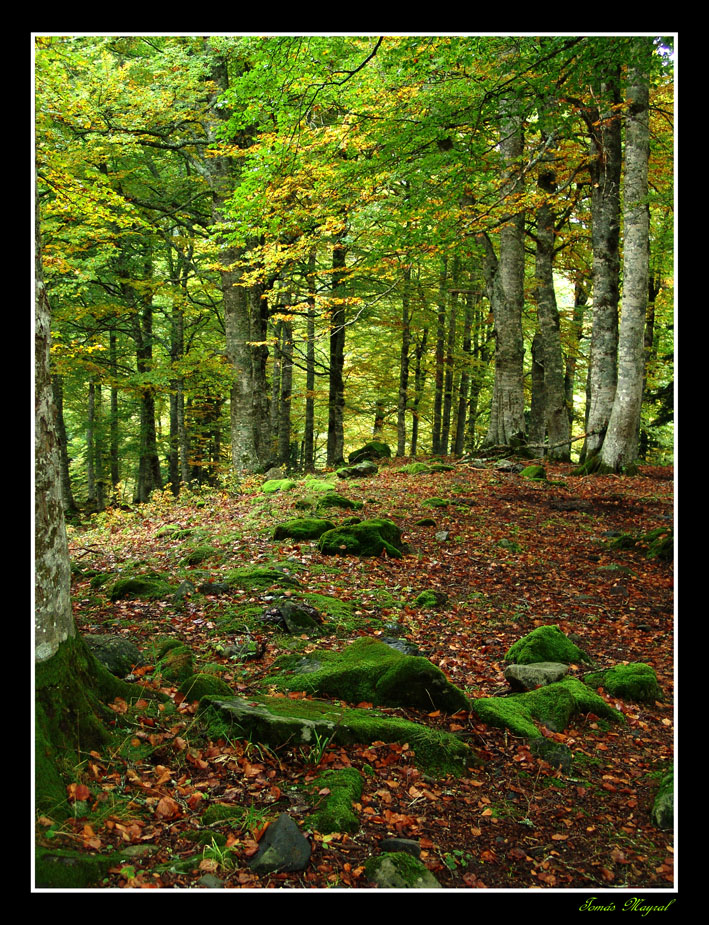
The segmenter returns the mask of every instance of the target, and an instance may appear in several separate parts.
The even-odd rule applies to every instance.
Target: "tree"
[[[644,335],[648,294],[649,234],[648,181],[649,139],[649,87],[647,74],[635,67],[629,75],[627,91],[624,202],[623,290],[619,340],[618,381],[607,431],[601,452],[601,467],[603,471],[633,471],[637,460],[644,371]]]
[[[44,281],[38,211],[36,202],[35,255],[35,585],[34,599],[35,643],[35,794],[37,810],[60,816],[66,813],[65,761],[75,765],[77,752],[92,749],[109,738],[102,720],[105,713],[101,700],[127,693],[128,686],[117,680],[98,664],[76,631],[70,596],[70,565],[62,501],[59,440],[52,394],[50,363],[50,306]]]

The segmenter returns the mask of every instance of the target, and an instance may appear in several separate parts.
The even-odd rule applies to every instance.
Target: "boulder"
[[[309,671],[305,674],[299,669],[276,683],[285,690],[304,690],[318,695],[339,698],[350,703],[370,702],[375,705],[411,707],[427,711],[437,709],[450,713],[470,709],[470,704],[464,693],[450,682],[439,668],[423,657],[407,655],[392,646],[371,637],[362,637],[338,653],[327,650],[313,652],[310,656],[319,662],[320,666],[316,671]]]
[[[261,485],[261,491],[268,494],[280,491],[286,491],[294,489],[297,483],[293,480],[285,478],[269,479]]]
[[[504,672],[504,676],[514,691],[529,691],[560,680],[568,673],[569,668],[567,664],[558,662],[540,662],[528,665],[520,665],[514,664],[507,667]]]
[[[551,731],[562,732],[575,714],[592,712],[603,719],[624,723],[623,715],[609,706],[601,697],[577,679],[568,678],[531,691],[504,697],[479,698],[472,701],[472,709],[482,721],[490,725],[508,729],[514,734],[532,740],[542,735],[536,724],[540,723]]]
[[[324,533],[335,528],[335,522],[326,519],[302,517],[303,518],[295,518],[283,524],[276,526],[273,533],[273,540],[291,539],[302,541],[317,539]]]
[[[323,533],[318,544],[321,552],[332,555],[380,556],[384,552],[395,558],[401,558],[403,554],[403,547],[400,528],[391,521],[384,519],[374,519],[341,526]]]
[[[392,454],[389,445],[380,441],[371,441],[349,455],[347,460],[351,464],[356,464],[364,460],[369,460],[386,458],[390,458]]]
[[[202,699],[198,716],[208,736],[214,740],[221,738],[242,738],[275,748],[284,747],[314,746],[326,739],[339,744],[386,742],[408,743],[413,753],[413,759],[420,769],[431,775],[464,774],[472,767],[479,767],[482,763],[480,757],[466,744],[454,735],[441,730],[398,717],[381,715],[374,709],[362,709],[316,699],[293,699],[286,697],[253,696],[247,700],[240,697],[225,698],[208,696]]]
[[[337,476],[342,479],[354,479],[376,475],[379,469],[371,460],[365,459],[358,463],[347,467],[341,468],[337,470]]]
[[[530,664],[542,662],[557,662],[568,664],[579,662],[589,662],[590,658],[569,639],[561,630],[558,625],[544,625],[534,629],[526,636],[519,640],[510,647],[505,656],[505,660],[517,664]]]
[[[388,852],[368,860],[365,865],[365,872],[368,878],[381,889],[432,889],[441,888],[440,884],[433,875],[419,859],[406,852]]]
[[[611,696],[632,701],[652,703],[657,700],[664,700],[664,695],[658,683],[656,673],[649,665],[642,663],[633,663],[625,665],[620,665],[596,672],[587,673],[584,677],[584,682],[593,688],[602,688]]]
[[[284,599],[266,609],[260,618],[264,622],[269,623],[284,631],[293,634],[320,632],[323,621],[322,616],[315,607],[301,601],[293,601]]]
[[[98,661],[102,664],[114,675],[122,678],[131,673],[134,667],[144,665],[145,662],[140,651],[136,645],[125,637],[116,635],[86,635],[84,639]]]
[[[301,832],[295,821],[287,813],[283,813],[269,825],[259,843],[259,850],[249,863],[249,867],[258,874],[301,871],[306,869],[310,860],[311,850],[310,842]]]
[[[671,830],[674,825],[674,772],[673,770],[666,773],[661,780],[659,789],[654,801],[651,811],[651,820],[656,827],[662,830]]]

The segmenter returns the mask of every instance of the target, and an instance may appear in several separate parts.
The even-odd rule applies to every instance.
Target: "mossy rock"
[[[423,710],[439,709],[451,713],[470,708],[469,701],[462,691],[449,682],[441,670],[423,657],[406,655],[389,645],[371,637],[362,637],[338,653],[327,650],[313,652],[309,657],[321,666],[314,672],[306,662],[296,674],[275,681],[276,686],[285,690],[302,690],[321,696],[335,697],[351,703],[370,702],[376,705],[405,706]]]
[[[289,574],[280,567],[273,566],[245,566],[229,571],[225,577],[226,581],[230,586],[250,591],[258,591],[270,588],[275,585],[295,588],[300,586],[300,582],[293,576]]]
[[[449,501],[442,498],[434,497],[426,500],[422,503],[424,507],[428,507],[441,508],[449,506]]]
[[[663,775],[651,811],[651,820],[656,827],[662,830],[671,830],[674,826],[674,769]]]
[[[189,702],[198,701],[203,697],[209,695],[232,696],[233,692],[226,682],[214,675],[202,672],[198,672],[183,680],[179,685],[178,690]]]
[[[652,667],[643,663],[634,663],[625,665],[619,665],[603,670],[586,674],[583,682],[595,689],[601,687],[611,696],[631,701],[652,703],[657,700],[664,700],[664,695],[658,683],[656,673]]]
[[[431,472],[443,472],[454,471],[456,470],[456,466],[448,464],[438,463],[432,463],[429,467]]]
[[[308,477],[307,475],[303,483],[306,490],[321,493],[332,492],[336,491],[336,485],[331,481],[314,477]]]
[[[365,873],[369,880],[374,883],[381,889],[431,889],[442,888],[440,884],[422,861],[406,852],[387,852],[368,859],[365,864]]]
[[[481,720],[489,725],[510,730],[514,734],[531,740],[542,735],[537,726],[539,722],[551,731],[562,732],[575,714],[591,712],[603,719],[624,723],[623,715],[609,706],[601,697],[577,679],[566,679],[528,692],[502,697],[479,698],[472,701],[472,709]]]
[[[156,575],[145,575],[120,578],[113,583],[109,595],[112,602],[124,599],[136,599],[148,601],[166,599],[174,592],[174,587],[165,579]]]
[[[308,786],[307,790],[314,802],[315,809],[308,817],[308,826],[324,835],[336,832],[346,832],[352,834],[360,829],[360,821],[353,809],[353,804],[360,800],[363,790],[363,782],[359,771],[351,767],[339,769],[328,769],[313,780]]]
[[[431,518],[423,518],[415,522],[415,526],[427,526],[436,527],[436,521]]]
[[[346,479],[355,479],[373,476],[378,473],[378,468],[370,459],[365,459],[353,465],[336,470],[337,478]]]
[[[390,458],[392,454],[390,446],[382,441],[371,441],[359,449],[348,455],[348,462],[351,464],[356,464],[366,459],[372,460],[377,459]]]
[[[129,640],[122,636],[112,635],[85,635],[85,640],[95,657],[114,675],[118,677],[124,677],[130,673],[134,667],[144,665],[145,661],[138,647]]]
[[[35,851],[35,887],[39,889],[85,889],[99,886],[111,868],[119,864],[124,860],[120,853],[102,854],[91,854],[70,849],[37,847]]]
[[[261,492],[269,494],[281,491],[288,491],[294,489],[297,483],[293,480],[284,478],[282,479],[271,479],[263,483],[261,487]]]
[[[412,475],[429,473],[434,470],[430,467],[427,464],[420,462],[414,462],[403,466],[397,471]]]
[[[364,506],[364,502],[349,499],[342,495],[336,492],[329,492],[317,500],[316,506],[318,510],[323,509],[335,508],[359,510]]]
[[[326,519],[314,518],[295,518],[274,528],[273,537],[274,540],[292,539],[299,541],[304,541],[318,539],[326,532],[335,528],[335,522]]]
[[[207,559],[211,558],[218,553],[218,550],[211,546],[207,545],[202,545],[192,548],[181,560],[181,565],[186,566],[193,566],[199,564]]]
[[[364,557],[379,556],[384,552],[395,558],[402,558],[403,552],[400,529],[394,522],[384,519],[374,519],[338,527],[323,534],[319,541],[319,549],[323,554],[338,555],[355,555]]]
[[[190,678],[194,673],[194,657],[192,651],[187,646],[179,645],[180,646],[170,648],[159,661],[157,666],[164,680],[176,684],[180,684]]]
[[[415,605],[423,609],[431,609],[439,607],[447,603],[448,597],[445,592],[430,590],[424,590],[415,599]]]
[[[558,625],[546,625],[535,628],[526,636],[519,640],[510,647],[505,655],[505,660],[517,664],[532,664],[536,662],[560,662],[566,664],[581,662],[590,662],[589,656],[576,646],[560,629]]]
[[[545,467],[540,465],[530,465],[521,470],[520,475],[531,480],[546,480],[547,476]]]
[[[387,742],[408,743],[414,754],[413,758],[418,767],[431,775],[465,774],[469,768],[481,766],[482,761],[472,749],[452,734],[398,717],[382,716],[376,710],[351,708],[320,700],[254,696],[248,699],[206,697],[201,702],[198,716],[211,740],[237,737],[278,748],[287,745],[291,747],[312,746],[326,739],[341,745]]]

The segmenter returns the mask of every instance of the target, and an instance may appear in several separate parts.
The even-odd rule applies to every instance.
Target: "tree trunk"
[[[409,358],[411,336],[410,291],[411,267],[408,263],[404,270],[401,317],[402,333],[400,360],[399,388],[397,410],[397,456],[404,456],[406,451],[406,414],[408,402]]]
[[[532,342],[531,397],[528,432],[528,438],[530,445],[536,448],[544,444],[546,432],[545,410],[546,406],[545,386],[544,354],[541,331],[537,330]]]
[[[457,289],[460,271],[459,258],[454,258],[452,274],[452,289],[450,300],[449,317],[446,348],[442,419],[440,445],[440,454],[444,456],[448,453],[454,390],[453,386],[454,372],[458,299],[458,293]]]
[[[76,767],[78,748],[86,752],[107,739],[107,732],[101,721],[97,691],[109,698],[119,692],[125,696],[127,685],[115,679],[97,663],[76,631],[70,596],[70,564],[62,501],[60,451],[50,373],[50,306],[43,278],[38,211],[36,207],[35,246],[35,565],[34,584],[35,782],[35,809],[59,820],[69,815],[63,771],[65,754],[68,767]]]
[[[619,76],[617,72],[608,82],[599,88],[604,101],[603,109],[589,112],[588,121],[592,135],[590,172],[592,184],[591,209],[592,220],[593,282],[593,307],[586,429],[589,433],[581,456],[586,458],[600,449],[612,410],[617,381],[619,266],[621,147],[621,119],[615,110],[620,101]]]
[[[554,220],[550,205],[546,202],[537,209],[536,254],[536,294],[538,322],[542,340],[545,408],[544,419],[549,442],[548,456],[552,459],[566,461],[570,460],[570,425],[564,388],[564,369],[560,331],[560,324],[553,279]]]
[[[649,87],[645,75],[633,69],[630,74],[626,94],[628,101],[626,120],[623,262],[623,287],[619,342],[618,382],[607,432],[601,451],[601,470],[616,472],[634,470],[637,459],[639,426],[642,402],[644,362],[644,333],[648,295],[649,228],[648,187],[649,133]]]
[[[291,411],[292,389],[293,353],[293,327],[291,322],[282,321],[282,346],[281,379],[279,399],[278,458],[279,463],[288,467],[292,465],[291,454]]]
[[[500,248],[491,296],[495,330],[495,375],[490,422],[486,442],[491,445],[513,446],[525,439],[523,375],[524,347],[522,329],[522,312],[524,300],[524,213],[520,211],[508,214],[500,231]],[[501,134],[500,149],[505,170],[504,190],[509,197],[520,194],[522,181],[519,161],[523,153],[524,143],[521,120],[513,110],[514,100],[503,100],[501,112]],[[491,250],[492,246],[485,235],[486,246]]]
[[[419,407],[423,392],[425,377],[425,367],[423,363],[428,336],[428,328],[424,328],[421,337],[416,343],[415,352],[414,395],[412,405],[412,424],[410,450],[410,455],[413,457],[417,456],[419,428]]]
[[[333,268],[332,287],[333,306],[331,310],[330,331],[330,358],[327,447],[327,465],[334,467],[342,465],[344,461],[344,356],[345,334],[345,309],[342,300],[342,280],[346,264],[346,250],[343,242],[339,241],[333,246],[332,264]]]
[[[72,489],[69,468],[68,444],[63,411],[63,381],[61,375],[52,375],[52,386],[53,398],[56,409],[57,419],[57,437],[59,445],[60,455],[61,483],[63,501],[65,514],[73,515],[78,512]]]
[[[466,303],[462,343],[463,364],[461,372],[454,451],[456,456],[462,456],[464,451],[466,427],[466,418],[468,409],[470,376],[471,352],[471,338],[473,315],[473,293],[469,292],[466,296]]]
[[[437,320],[435,358],[435,381],[434,406],[432,432],[432,454],[441,455],[442,410],[443,406],[445,344],[446,287],[447,277],[447,260],[444,258],[440,275]]]
[[[307,335],[306,358],[306,390],[304,440],[304,472],[313,472],[315,468],[314,439],[315,413],[315,324],[316,250],[312,248],[308,259]]]
[[[565,363],[565,399],[569,416],[570,430],[575,420],[574,403],[575,385],[577,364],[581,339],[583,331],[583,323],[588,294],[578,277],[575,286],[573,316],[566,340],[567,345]]]

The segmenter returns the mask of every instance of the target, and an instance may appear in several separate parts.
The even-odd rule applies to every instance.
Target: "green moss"
[[[301,582],[278,566],[245,566],[228,572],[225,579],[229,585],[251,591],[265,590],[276,585],[291,587],[299,587]]]
[[[280,491],[289,491],[296,487],[296,481],[289,479],[273,479],[265,482],[261,487],[261,492],[268,494]]]
[[[335,528],[335,523],[329,520],[316,518],[296,518],[279,525],[274,529],[273,536],[273,540],[280,540],[288,538],[302,541],[318,539],[327,531]]]
[[[342,707],[336,704],[312,699],[294,700],[284,697],[253,697],[248,701],[235,698],[228,700],[207,697],[201,702],[200,717],[211,740],[240,737],[276,748],[285,746],[314,745],[319,740],[330,738],[338,744],[385,742],[408,743],[414,754],[414,760],[421,769],[432,774],[465,774],[468,768],[481,765],[481,760],[468,746],[451,734],[397,717],[383,716],[373,710]]]
[[[420,860],[405,852],[386,852],[368,859],[365,863],[365,873],[369,879],[385,889],[430,888],[436,888],[441,887],[431,873]]]
[[[339,555],[379,556],[384,552],[395,558],[401,558],[403,549],[400,529],[391,521],[384,519],[376,519],[339,527],[326,532],[320,537],[319,546],[320,551],[326,554]]]
[[[328,492],[323,497],[318,499],[317,504],[318,509],[340,508],[345,509],[360,509],[365,505],[360,501],[354,501],[347,498],[336,492]]]
[[[309,827],[323,834],[338,832],[355,833],[360,827],[359,819],[353,809],[353,804],[361,798],[363,790],[362,777],[354,767],[340,769],[330,769],[319,775],[308,787],[308,791],[315,804],[315,811],[308,816]]]
[[[74,770],[84,752],[100,748],[112,739],[107,725],[116,715],[105,706],[119,696],[129,700],[138,697],[143,692],[115,677],[95,659],[82,637],[76,636],[61,644],[54,656],[35,665],[35,806],[37,811],[54,818],[63,819],[71,812],[66,799],[66,783],[75,779]]]
[[[182,645],[170,648],[159,661],[157,667],[165,681],[176,684],[180,684],[190,678],[194,673],[194,657],[192,652],[187,646]]]
[[[234,693],[227,683],[216,676],[201,672],[190,676],[180,683],[178,689],[190,702],[201,700],[202,697],[209,695],[231,696]]]
[[[423,590],[416,598],[414,602],[416,606],[425,609],[432,609],[440,606],[446,601],[446,596],[441,592],[427,590]]]
[[[168,598],[175,591],[174,587],[162,577],[154,575],[123,577],[114,582],[110,591],[110,598],[113,602],[123,599],[156,600]]]
[[[190,550],[186,556],[184,556],[180,563],[184,566],[191,566],[196,565],[205,560],[214,556],[218,551],[214,547],[207,545],[200,545]]]
[[[448,500],[436,497],[427,499],[423,502],[423,506],[428,507],[446,507],[450,504]]]
[[[421,474],[428,473],[432,471],[431,467],[421,462],[414,462],[403,466],[397,471],[409,474]]]
[[[42,889],[85,889],[97,886],[107,875],[110,868],[120,863],[123,855],[117,854],[104,855],[98,854],[94,855],[69,849],[58,849],[37,848],[35,852],[35,887]]]
[[[303,483],[305,490],[319,492],[336,492],[336,485],[332,482],[314,477],[307,476]]]
[[[325,650],[312,653],[311,657],[320,665],[319,669],[280,679],[275,684],[285,690],[301,690],[324,696],[336,697],[351,703],[370,702],[376,705],[407,706],[423,710],[440,709],[450,713],[469,709],[469,702],[463,693],[448,681],[442,671],[423,657],[408,656],[374,638],[362,637],[338,653]]]
[[[545,468],[540,465],[531,465],[524,468],[520,473],[523,477],[534,480],[546,480],[547,476]]]
[[[365,459],[373,459],[390,458],[392,454],[389,445],[381,441],[371,441],[349,455],[347,460],[351,464],[355,464]]]
[[[602,718],[620,722],[624,721],[622,714],[608,706],[602,698],[577,679],[566,679],[529,692],[503,697],[473,699],[472,708],[482,721],[490,725],[508,729],[516,735],[531,739],[541,735],[536,723],[540,723],[553,731],[563,731],[574,714],[592,712]]]
[[[505,660],[517,664],[530,664],[543,661],[560,662],[567,664],[590,661],[589,657],[573,643],[568,638],[560,629],[558,625],[546,625],[538,627],[510,647],[505,656]]]
[[[649,665],[642,663],[634,663],[626,665],[620,665],[604,670],[590,673],[585,675],[583,682],[593,688],[602,688],[611,696],[638,702],[652,702],[665,699],[657,681],[656,673]]]

